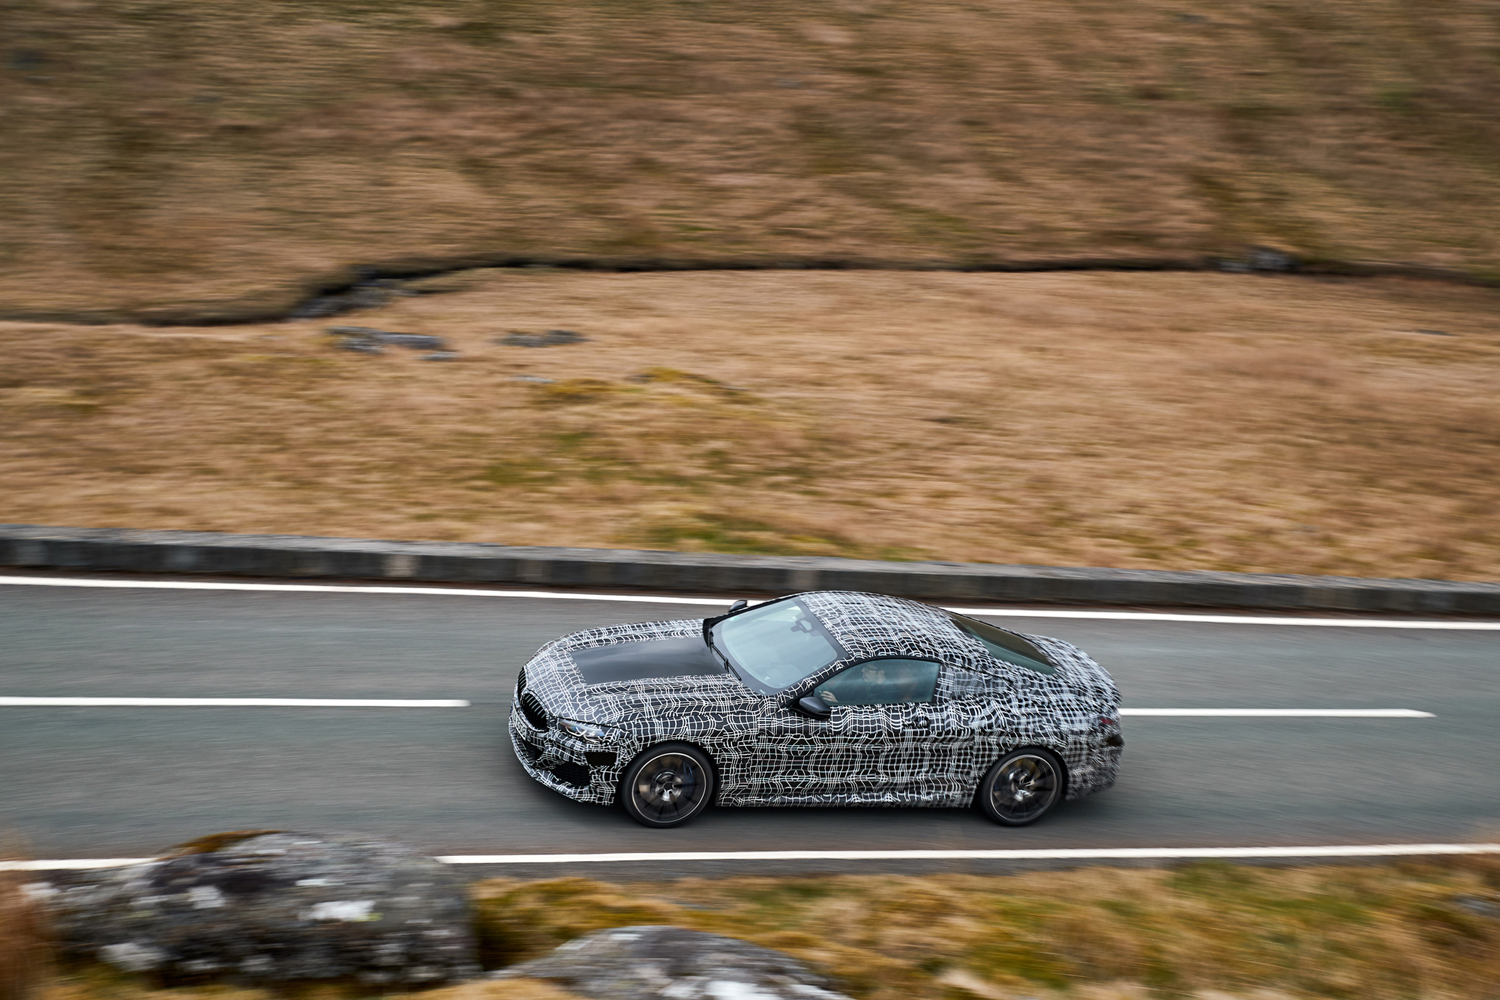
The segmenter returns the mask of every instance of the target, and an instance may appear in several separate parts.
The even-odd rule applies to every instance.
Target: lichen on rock
[[[65,957],[100,961],[125,971],[154,974],[166,980],[217,975],[254,982],[350,979],[372,984],[435,984],[479,975],[464,888],[441,863],[401,845],[352,835],[325,836],[296,833],[261,833],[150,863],[105,871],[55,873],[47,899],[60,948]]]
[[[528,978],[554,981],[581,995],[602,1000],[783,1000],[847,1000],[843,995],[828,988],[828,982],[788,955],[729,937],[665,925],[649,925],[604,930],[566,942],[548,955],[491,974],[498,978]]]

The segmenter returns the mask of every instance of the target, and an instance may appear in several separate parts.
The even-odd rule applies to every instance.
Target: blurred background
[[[1201,4],[1168,1],[1007,3],[757,2],[270,2],[240,6],[155,0],[6,0],[0,8],[0,319],[5,519],[14,522],[1026,563],[1493,579],[1500,566],[1496,290],[1499,279],[1500,15],[1488,0]],[[438,337],[421,352],[378,339],[382,331]]]

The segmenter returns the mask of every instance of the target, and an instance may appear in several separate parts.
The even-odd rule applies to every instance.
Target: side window
[[[931,702],[940,666],[934,661],[894,658],[869,661],[851,666],[817,687],[814,693],[831,706],[849,706]]]

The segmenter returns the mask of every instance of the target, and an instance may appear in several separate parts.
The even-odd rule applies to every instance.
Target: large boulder
[[[154,973],[167,979],[220,975],[253,982],[286,982],[350,978],[371,984],[432,984],[479,975],[464,888],[442,864],[401,845],[350,835],[329,836],[279,832],[205,839],[194,850],[156,862],[108,871],[56,874],[40,890],[46,896],[60,948],[66,957],[98,960],[127,971]]]
[[[600,1000],[812,1000],[848,1000],[843,995],[829,990],[827,982],[788,955],[732,938],[670,926],[645,925],[603,930],[565,943],[547,955],[491,974],[497,978],[523,977],[555,981],[575,993]]]

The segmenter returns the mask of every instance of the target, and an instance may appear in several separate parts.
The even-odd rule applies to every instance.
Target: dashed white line
[[[1078,861],[1228,859],[1303,859],[1500,854],[1500,843],[1431,843],[1421,844],[1339,845],[1275,847],[1103,848],[1057,849],[890,850],[685,852],[459,855],[437,857],[438,862],[457,865],[587,864],[607,863],[658,862],[903,860],[1045,860]],[[158,860],[151,858],[105,858],[97,859],[67,859],[0,862],[0,871],[74,870],[119,867]]]
[[[443,596],[587,601],[646,604],[666,604],[726,607],[732,597],[696,595],[668,596],[586,592],[374,585],[370,586],[183,581],[166,581],[0,576],[0,585],[132,589]],[[1042,618],[1247,625],[1269,625],[1349,628],[1383,628],[1468,631],[1500,631],[1500,621],[1363,618],[1336,618],[1167,613],[1082,610],[1047,610],[1004,608],[948,607],[958,613],[987,617]]]
[[[465,708],[471,706],[471,701],[454,699],[323,699],[303,698],[188,698],[120,697],[0,697],[0,707],[295,707],[318,708]]]

